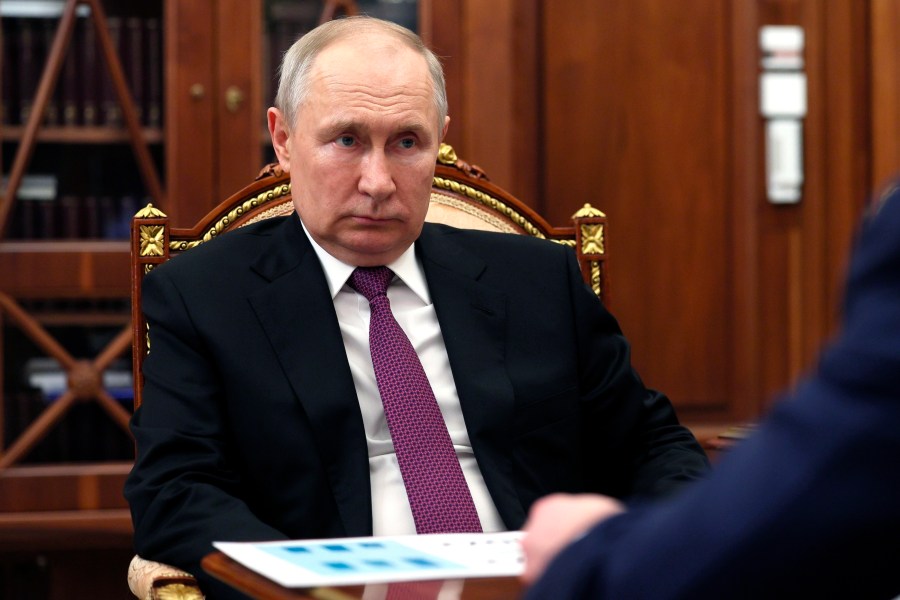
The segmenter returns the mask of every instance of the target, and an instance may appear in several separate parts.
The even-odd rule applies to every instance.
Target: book
[[[18,114],[15,102],[17,91],[14,86],[18,79],[15,72],[17,66],[13,56],[15,35],[13,28],[13,18],[0,20],[2,27],[2,48],[0,48],[0,57],[3,61],[0,65],[0,72],[2,72],[2,82],[0,82],[0,93],[2,97],[0,107],[0,123],[7,125],[13,124],[13,116]]]
[[[26,174],[22,178],[16,191],[16,196],[17,200],[35,200],[40,201],[44,200],[51,201],[55,199],[58,191],[58,181],[56,176],[52,174]],[[9,176],[4,176],[0,182],[0,190],[5,195],[9,180]]]
[[[146,119],[146,125],[153,128],[158,128],[162,126],[162,108],[163,104],[162,83],[163,76],[162,61],[162,38],[159,18],[149,18],[145,20],[146,46],[146,105],[145,109]]]
[[[103,239],[114,239],[117,235],[117,218],[116,205],[112,197],[104,195],[99,197],[97,201],[98,210],[97,210],[99,225],[99,237]]]
[[[50,52],[56,32],[56,21],[48,19],[41,19],[40,24],[41,38],[36,56],[39,71],[42,71]],[[51,95],[48,100],[45,110],[44,121],[47,126],[55,126],[60,124],[60,112],[56,95]]]
[[[36,56],[37,37],[36,24],[34,19],[18,19],[19,25],[17,32],[17,50],[19,71],[18,75],[19,91],[18,106],[19,111],[18,118],[18,123],[25,124],[29,119],[40,73],[40,65]]]
[[[123,33],[123,50],[121,55],[126,79],[128,83],[137,116],[139,122],[144,123],[144,112],[143,107],[145,99],[144,88],[145,84],[143,40],[143,19],[136,17],[128,17],[125,22],[125,29]]]
[[[118,239],[128,239],[130,235],[131,220],[140,207],[138,195],[129,194],[120,198],[119,205],[117,208],[117,221],[115,229],[115,237]]]
[[[81,71],[81,123],[86,126],[96,126],[99,122],[99,70],[103,68],[102,61],[99,60],[99,49],[93,19],[89,18],[80,20],[81,24],[78,33],[76,51],[80,53]]]
[[[9,237],[12,239],[33,239],[36,234],[36,213],[35,202],[31,201],[20,201],[15,202],[9,230]]]
[[[41,200],[36,202],[37,214],[36,233],[38,238],[43,239],[53,239],[59,237],[59,220],[57,216],[57,204],[55,200]]]
[[[120,127],[122,123],[122,115],[120,105],[114,87],[108,64],[104,58],[98,62],[101,80],[101,101],[102,123],[111,127]],[[107,28],[114,50],[121,56],[120,46],[121,42],[122,20],[118,17],[108,17],[107,22]]]
[[[79,95],[79,76],[78,53],[71,45],[65,55],[60,76],[57,83],[58,101],[61,108],[61,121],[64,126],[70,127],[79,125],[80,100]]]
[[[98,200],[96,196],[89,195],[82,198],[82,215],[81,224],[82,226],[81,237],[89,239],[101,239],[101,225]]]
[[[79,197],[72,195],[62,195],[59,200],[59,217],[60,227],[59,234],[61,238],[68,239],[73,239],[81,237],[81,231],[80,214],[81,210]]]

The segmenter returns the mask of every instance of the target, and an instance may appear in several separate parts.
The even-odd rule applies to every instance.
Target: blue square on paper
[[[289,563],[306,569],[320,575],[338,575],[393,572],[402,573],[416,572],[425,569],[460,569],[462,565],[412,549],[392,540],[375,542],[369,541],[317,544],[307,544],[303,546],[266,546],[261,548],[266,552]]]
[[[381,559],[366,559],[364,561],[366,565],[379,568],[388,568],[394,565],[389,561]]]
[[[418,557],[411,557],[405,559],[407,563],[419,567],[426,567],[430,568],[440,566],[436,564],[436,563],[429,559]]]

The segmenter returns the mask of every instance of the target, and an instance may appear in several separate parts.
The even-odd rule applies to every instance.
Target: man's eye
[[[354,138],[349,135],[339,136],[336,141],[338,145],[345,147],[349,147],[353,146],[354,142]]]
[[[415,139],[411,138],[405,138],[401,140],[400,141],[400,146],[405,149],[410,149],[414,147],[415,145]]]

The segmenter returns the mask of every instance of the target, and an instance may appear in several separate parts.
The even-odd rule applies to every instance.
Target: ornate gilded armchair
[[[571,226],[555,227],[511,194],[491,182],[481,169],[458,159],[452,147],[442,144],[434,177],[430,205],[426,220],[464,228],[488,230],[544,238],[573,247],[586,282],[606,304],[610,300],[606,261],[606,218],[603,213],[587,204],[573,215]],[[131,240],[133,354],[135,409],[142,403],[142,362],[148,350],[147,324],[141,312],[141,286],[144,275],[173,256],[249,223],[293,212],[289,177],[276,165],[268,165],[255,181],[226,200],[191,228],[173,228],[164,213],[151,205],[138,212],[132,221]],[[199,589],[189,574],[169,566],[144,560],[136,556],[129,571],[129,587],[142,600],[172,597],[183,598],[201,598]]]

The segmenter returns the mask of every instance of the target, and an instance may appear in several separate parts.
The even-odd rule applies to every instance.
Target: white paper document
[[[484,577],[517,576],[523,572],[524,560],[520,544],[522,533],[517,531],[487,534],[439,534],[284,541],[278,542],[213,542],[216,548],[236,561],[285,587],[314,587],[318,586]]]

